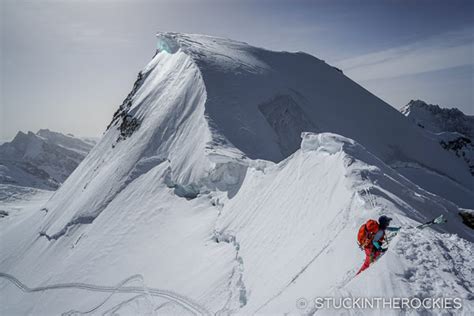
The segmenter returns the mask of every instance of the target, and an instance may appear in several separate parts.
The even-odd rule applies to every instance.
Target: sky
[[[278,1],[186,0],[127,1],[95,0],[42,1],[0,0],[0,141],[11,139],[19,130],[26,131],[45,128],[81,136],[101,136],[113,114],[131,89],[139,70],[145,66],[154,54],[156,46],[155,34],[160,31],[209,34],[243,41],[256,46],[285,51],[304,51],[342,69],[346,75],[394,107],[399,108],[415,98],[444,107],[457,107],[467,114],[474,115],[474,1],[400,0],[376,0],[372,1],[344,0],[305,1],[297,0]]]

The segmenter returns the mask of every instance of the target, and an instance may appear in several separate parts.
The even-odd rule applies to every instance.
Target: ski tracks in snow
[[[134,275],[125,279],[116,286],[116,290],[112,292],[103,300],[99,304],[92,308],[86,311],[71,310],[62,314],[62,316],[68,316],[88,314],[97,311],[101,307],[114,296],[119,288],[123,288],[126,284],[134,280],[139,280],[144,283],[144,278],[140,275]],[[144,286],[145,294],[140,294],[135,296],[131,299],[129,299],[118,304],[111,308],[110,310],[116,311],[121,307],[136,299],[140,297],[148,298],[150,295]],[[107,315],[108,310],[102,314]]]
[[[167,290],[163,290],[154,288],[127,286],[124,285],[134,279],[143,279],[142,275],[135,275],[128,278],[119,283],[117,286],[105,286],[83,283],[62,283],[30,288],[15,277],[9,274],[0,272],[0,277],[9,281],[23,292],[28,293],[41,292],[50,290],[75,289],[90,291],[112,293],[105,300],[90,310],[85,312],[73,311],[69,311],[62,315],[85,314],[90,313],[95,311],[105,304],[114,294],[119,293],[140,294],[132,298],[113,307],[112,310],[116,310],[127,303],[140,297],[151,296],[161,297],[179,305],[192,313],[196,315],[212,315],[207,309],[190,299],[180,294]],[[163,306],[159,306],[158,309],[162,307]]]

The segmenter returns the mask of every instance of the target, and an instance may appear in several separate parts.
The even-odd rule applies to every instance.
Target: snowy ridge
[[[207,142],[210,138],[207,124],[202,115],[205,92],[198,70],[186,54],[178,53],[171,55],[157,55],[142,73],[149,78],[136,92],[133,103],[127,111],[141,122],[140,127],[133,135],[133,144],[130,146],[130,138],[122,140],[119,129],[109,129],[95,149],[71,177],[73,179],[62,186],[57,200],[52,199],[50,208],[62,210],[53,214],[46,223],[45,234],[57,237],[61,236],[81,218],[95,218],[128,184],[163,160],[171,161],[172,181],[178,183],[193,183],[204,173],[209,163],[203,160],[203,155],[191,153],[203,153]],[[184,141],[189,142],[190,146],[180,146]],[[74,203],[70,203],[73,195]]]
[[[345,288],[362,263],[363,255],[355,245],[357,228],[365,221],[385,213],[395,218],[396,225],[413,226],[440,214],[448,218],[448,223],[422,235],[440,239],[440,233],[457,234],[466,240],[462,250],[453,247],[453,256],[460,256],[468,265],[472,259],[465,258],[472,250],[473,233],[462,221],[457,203],[452,201],[452,191],[447,198],[428,192],[421,180],[410,181],[403,170],[393,166],[413,164],[430,174],[423,179],[439,178],[440,183],[459,188],[459,201],[468,201],[472,193],[472,179],[464,163],[443,149],[399,113],[319,59],[303,53],[272,52],[235,41],[205,36],[167,33],[159,35],[159,51],[141,72],[130,94],[119,108],[104,136],[50,200],[33,211],[21,211],[21,220],[0,221],[0,229],[5,246],[0,257],[0,272],[14,277],[31,286],[77,283],[104,285],[117,284],[139,273],[139,287],[178,293],[214,314],[303,313],[294,303],[303,295],[310,297],[327,294],[336,287]],[[45,295],[23,293],[11,282],[4,280],[0,282],[0,292],[9,304],[1,307],[0,312],[61,314],[66,311],[86,311],[98,306],[97,314],[117,309],[136,314],[153,313],[157,310],[182,314],[190,312],[165,299],[142,293],[84,294],[76,300],[77,290],[59,291]],[[376,277],[360,276],[380,288],[389,283],[404,289],[403,295],[417,295],[416,287],[403,287],[407,278],[390,272]],[[453,260],[436,251],[426,254],[426,262],[440,261],[439,267],[449,267]],[[467,312],[473,309],[467,289],[452,287],[445,290],[446,295],[456,295],[463,291]],[[462,276],[452,272],[433,271],[449,284]],[[410,270],[420,263],[415,260],[400,260],[400,269]],[[416,242],[401,234],[399,242],[415,248]],[[390,254],[380,260],[381,266]]]

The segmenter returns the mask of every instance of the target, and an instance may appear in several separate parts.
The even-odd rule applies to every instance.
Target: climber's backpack
[[[367,222],[360,227],[357,238],[358,244],[361,249],[364,249],[368,247],[371,243],[372,242],[375,235],[379,229],[379,225],[377,221],[375,220],[369,219]]]

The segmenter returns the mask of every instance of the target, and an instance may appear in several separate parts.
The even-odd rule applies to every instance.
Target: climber
[[[388,249],[381,246],[384,240],[386,230],[396,232],[401,228],[393,227],[389,227],[390,221],[393,219],[383,215],[379,217],[378,222],[374,220],[370,219],[364,224],[360,227],[358,235],[358,243],[361,249],[365,252],[366,256],[365,260],[357,275],[369,267],[371,263],[375,261],[379,256]]]

